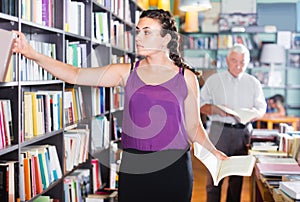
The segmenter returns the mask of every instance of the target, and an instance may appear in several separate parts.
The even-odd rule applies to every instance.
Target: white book
[[[194,154],[206,167],[210,173],[214,182],[214,185],[217,186],[220,180],[221,180],[225,177],[233,175],[244,176],[251,176],[256,160],[254,156],[250,155],[232,156],[228,157],[230,158],[226,160],[221,160],[219,159],[209,151],[198,143],[194,143]]]
[[[250,109],[243,108],[234,110],[229,108],[222,105],[215,105],[219,108],[229,114],[235,117],[240,123],[245,124],[249,122],[258,117],[258,114],[254,111]]]
[[[274,142],[253,142],[252,145],[251,149],[253,150],[268,151],[277,151],[278,149],[278,145]]]
[[[55,145],[48,145],[49,152],[50,156],[50,162],[54,178],[54,180],[60,179],[62,176],[62,171],[60,163],[57,152],[56,147]]]
[[[279,189],[281,190],[292,198],[295,199],[300,199],[300,181],[281,181],[279,184]]]
[[[15,34],[11,31],[3,30],[5,29],[0,29],[0,34],[1,38],[0,40],[1,44],[0,55],[0,82],[6,81],[5,80],[11,58],[12,53],[11,46],[12,48],[13,39],[15,38]]]
[[[258,162],[263,163],[271,163],[288,164],[298,164],[298,163],[294,158],[286,157],[276,157],[272,156],[274,157],[266,156],[257,156],[257,158]]]

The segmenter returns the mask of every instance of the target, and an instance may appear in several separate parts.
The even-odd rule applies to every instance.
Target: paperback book
[[[254,156],[250,155],[231,156],[226,160],[221,160],[219,159],[209,151],[198,143],[194,143],[194,154],[206,167],[210,173],[214,182],[214,185],[217,186],[220,181],[221,180],[225,177],[233,175],[244,176],[251,176],[256,160]]]
[[[258,116],[256,112],[250,109],[243,108],[234,110],[229,108],[222,105],[215,105],[219,108],[229,114],[233,116],[238,121],[243,124],[250,122]]]

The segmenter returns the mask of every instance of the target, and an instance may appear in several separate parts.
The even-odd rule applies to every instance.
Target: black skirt
[[[157,152],[147,152],[131,149],[126,149],[123,153],[119,176],[119,185],[118,202],[190,202],[192,193],[193,181],[193,176],[190,152],[189,150],[169,150]]]

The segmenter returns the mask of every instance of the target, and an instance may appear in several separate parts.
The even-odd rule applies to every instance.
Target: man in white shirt
[[[242,44],[235,44],[229,51],[226,59],[228,70],[216,73],[209,77],[201,89],[200,96],[201,112],[209,117],[212,122],[209,131],[209,136],[216,148],[222,151],[229,156],[238,155],[244,155],[248,153],[248,148],[250,141],[250,137],[253,129],[251,123],[251,122],[244,124],[238,122],[238,120],[215,105],[222,105],[233,110],[242,109],[249,109],[257,115],[253,120],[263,116],[266,110],[266,103],[260,82],[253,76],[245,72],[246,69],[250,61],[250,54],[248,49]],[[240,200],[243,178],[242,176],[229,176],[229,184],[227,192],[227,202],[239,202]],[[223,180],[219,184],[218,186],[214,186],[210,175],[209,174],[206,187],[207,195],[207,202],[219,202]]]

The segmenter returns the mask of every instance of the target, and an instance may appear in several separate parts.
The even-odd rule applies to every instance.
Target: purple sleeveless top
[[[140,62],[138,61],[128,78],[125,88],[125,95],[122,132],[122,142],[123,148],[131,148],[144,151],[158,151],[170,149],[186,149],[189,147],[188,136],[184,126],[185,121],[184,117],[184,101],[187,95],[187,88],[183,73],[183,69],[180,67],[178,74],[169,80],[159,85],[148,85],[143,82],[138,75],[136,70]]]

